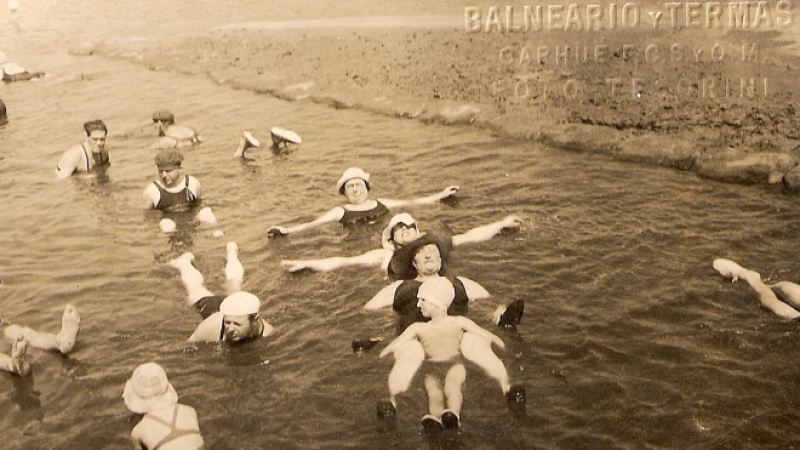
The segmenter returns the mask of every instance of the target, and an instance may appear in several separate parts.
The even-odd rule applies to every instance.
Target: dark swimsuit
[[[89,155],[91,153],[92,159],[94,162],[94,167],[97,168],[111,165],[110,164],[110,160],[108,152],[102,149],[100,153],[89,152],[88,152],[84,144],[85,143],[80,143],[81,147],[84,153],[86,161],[86,172],[90,172],[91,170]],[[60,168],[57,164],[57,168],[60,172]]]
[[[86,160],[86,171],[90,172],[89,154],[91,153],[92,158],[94,162],[94,167],[100,167],[110,165],[110,161],[108,152],[102,149],[100,153],[88,152],[83,143],[80,144],[84,152]]]
[[[418,280],[405,280],[396,289],[392,306],[394,310],[398,315],[397,334],[401,333],[410,325],[416,322],[427,322],[429,319],[423,316],[421,311],[417,304],[417,294],[422,282]],[[453,285],[455,292],[455,297],[452,303],[448,309],[447,314],[452,316],[459,315],[466,315],[469,307],[469,298],[466,292],[466,289],[461,281],[454,277],[446,277]]]
[[[195,429],[181,429],[177,428],[177,421],[179,406],[175,404],[171,423],[167,422],[160,418],[152,415],[146,416],[150,419],[163,424],[170,428],[170,433],[150,450],[156,450],[167,443],[182,437],[192,435],[200,435],[200,431]],[[201,450],[205,447],[201,446],[198,450]]]
[[[344,213],[339,222],[345,225],[355,224],[359,222],[374,223],[381,217],[389,212],[389,209],[385,205],[378,201],[375,207],[371,209],[363,211],[352,211],[344,208]]]
[[[189,177],[188,174],[185,178],[184,188],[180,191],[176,193],[169,192],[157,182],[153,181],[159,191],[160,197],[158,203],[155,208],[162,211],[171,210],[182,210],[194,205],[198,201],[195,195],[189,188]]]

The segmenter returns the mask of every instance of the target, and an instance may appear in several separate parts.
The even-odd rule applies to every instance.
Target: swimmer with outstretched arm
[[[459,428],[461,409],[463,402],[462,387],[466,377],[466,371],[463,363],[462,342],[465,336],[474,335],[503,349],[505,345],[499,337],[475,324],[472,320],[462,316],[450,316],[447,312],[455,297],[455,291],[450,281],[443,277],[429,278],[419,286],[417,297],[417,304],[423,316],[431,320],[424,322],[418,322],[409,326],[380,353],[380,357],[400,351],[413,341],[422,348],[425,360],[423,368],[426,372],[425,383],[429,398],[429,413],[422,418],[423,426],[427,428]],[[379,404],[379,410],[386,418],[394,415],[394,402]],[[437,367],[446,373],[443,390],[439,378],[431,373]]]
[[[410,214],[406,213],[394,215],[382,234],[382,248],[369,251],[360,255],[347,257],[333,257],[310,260],[281,260],[280,265],[288,272],[296,272],[304,269],[325,272],[351,266],[370,267],[379,267],[388,272],[392,258],[396,251],[424,234],[418,229],[418,225]],[[502,220],[474,228],[465,233],[454,235],[450,237],[452,247],[459,246],[464,244],[482,242],[489,240],[505,229],[519,229],[522,220],[516,215],[509,215]]]
[[[415,276],[411,279],[400,279],[383,288],[364,305],[364,309],[375,310],[391,306],[398,315],[397,330],[400,334],[409,326],[414,323],[425,321],[417,302],[420,286],[429,280],[436,279],[446,280],[454,289],[454,299],[447,309],[447,313],[453,316],[466,314],[472,301],[489,297],[488,291],[476,282],[464,277],[442,277],[442,255],[447,253],[447,248],[442,241],[432,235],[425,235],[407,246],[399,256],[398,264],[403,271]],[[487,375],[499,383],[510,411],[524,416],[526,408],[526,396],[525,387],[520,384],[512,384],[507,369],[503,363],[491,349],[491,342],[480,335],[466,332],[460,342],[460,350],[465,358],[479,366]],[[424,360],[422,349],[412,341],[394,350],[395,364],[390,373],[388,383],[390,408],[386,405],[378,405],[378,415],[384,415],[386,409],[394,409],[396,396],[408,390],[415,375]],[[524,307],[524,302],[520,300],[515,308],[507,308],[507,320],[513,325],[519,323]]]
[[[410,200],[376,199],[369,199],[370,175],[361,169],[352,167],[347,169],[337,183],[337,191],[347,198],[348,203],[342,206],[335,207],[313,221],[290,227],[275,226],[269,227],[267,232],[269,236],[277,236],[295,233],[320,226],[324,224],[337,221],[345,225],[361,222],[372,222],[384,215],[391,209],[401,207],[417,205],[429,205],[454,195],[458,190],[458,186],[450,186],[438,193]]]
[[[31,328],[0,321],[0,330],[6,338],[12,341],[12,350],[10,355],[0,353],[0,369],[22,376],[27,375],[30,371],[30,366],[26,359],[27,351],[29,346],[50,351],[57,351],[65,355],[69,354],[74,349],[80,329],[80,316],[73,305],[67,304],[62,315],[62,326],[60,332],[56,334],[37,331]]]

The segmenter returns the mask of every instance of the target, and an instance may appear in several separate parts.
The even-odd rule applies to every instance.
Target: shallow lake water
[[[70,45],[110,38],[196,33],[229,22],[270,19],[275,2],[237,1],[218,12],[218,2],[52,2],[33,0],[21,4],[18,28],[10,24],[6,9],[1,13],[0,49],[24,66],[56,74],[52,79],[0,86],[0,96],[9,108],[9,124],[0,128],[0,185],[4,204],[0,211],[0,318],[56,332],[65,303],[74,303],[83,317],[78,347],[69,357],[31,350],[34,374],[25,380],[0,373],[0,423],[5,449],[127,449],[132,420],[120,396],[125,382],[137,364],[152,360],[164,365],[183,402],[196,407],[208,449],[462,448],[467,449],[749,449],[787,448],[798,439],[796,399],[800,397],[794,351],[800,350],[799,325],[782,321],[762,309],[745,283],[731,284],[712,270],[712,259],[725,256],[760,271],[767,281],[799,279],[800,217],[797,198],[774,188],[721,184],[669,169],[639,166],[509,140],[481,129],[433,125],[304,102],[287,102],[214,83],[205,77],[152,71],[130,62],[67,55]],[[277,240],[265,237],[268,225],[307,221],[342,201],[334,186],[342,170],[355,165],[371,172],[374,197],[407,198],[432,193],[452,184],[462,186],[455,200],[409,210],[422,226],[462,232],[513,213],[524,218],[521,230],[455,250],[450,272],[479,281],[494,297],[474,304],[469,316],[503,337],[508,349],[499,352],[515,380],[527,385],[529,418],[512,419],[497,386],[473,366],[468,368],[461,432],[431,436],[420,433],[425,397],[420,378],[401,400],[397,421],[389,426],[375,417],[375,402],[385,397],[390,358],[378,359],[378,349],[358,355],[350,351],[353,338],[393,337],[394,321],[391,311],[367,312],[361,306],[388,281],[377,269],[352,268],[330,273],[284,273],[279,260],[357,254],[378,247],[381,224],[349,231],[335,224]],[[164,263],[188,250],[212,291],[222,293],[226,242],[237,241],[246,271],[244,288],[262,297],[266,318],[278,329],[274,337],[239,348],[186,343],[200,317],[187,305],[178,272]],[[148,138],[121,139],[120,134],[147,123],[153,109],[173,109],[179,122],[199,129],[206,142],[185,152],[187,172],[197,177],[220,224],[199,226],[179,217],[180,232],[169,237],[158,232],[160,214],[142,209],[141,190],[157,176]],[[101,117],[110,127],[111,166],[104,176],[56,181],[52,171],[62,152],[82,139],[82,122]],[[258,149],[247,162],[230,158],[243,129],[265,140],[272,125],[296,130],[305,141],[293,154],[277,157]],[[488,319],[497,304],[520,296],[527,300],[526,315],[517,330],[492,329]],[[423,10],[422,2],[409,2],[408,12]],[[177,14],[191,19],[178,25],[169,21]],[[324,4],[344,18],[348,10]],[[445,10],[445,2],[434,2],[431,11]]]

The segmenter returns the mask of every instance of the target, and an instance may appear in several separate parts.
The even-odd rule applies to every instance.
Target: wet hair
[[[96,119],[98,120],[92,120],[84,123],[83,126],[85,130],[87,136],[90,136],[93,131],[102,131],[106,134],[109,132],[105,124],[102,120]]]

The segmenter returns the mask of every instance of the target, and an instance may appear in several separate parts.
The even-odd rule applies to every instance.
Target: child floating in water
[[[381,352],[380,358],[399,349],[406,343],[412,340],[419,340],[425,354],[425,384],[429,399],[429,413],[423,417],[422,423],[425,428],[460,428],[460,414],[463,401],[462,387],[466,377],[466,372],[461,351],[461,341],[465,332],[470,332],[480,336],[501,348],[505,348],[503,341],[497,336],[482,328],[466,317],[460,316],[447,316],[447,310],[456,295],[453,286],[447,279],[439,277],[425,281],[420,287],[418,293],[418,304],[424,316],[430,318],[430,322],[418,322],[411,325]],[[379,403],[379,413],[384,416],[394,416],[395,405],[390,400]],[[444,390],[441,384],[441,374],[444,374]]]

